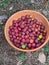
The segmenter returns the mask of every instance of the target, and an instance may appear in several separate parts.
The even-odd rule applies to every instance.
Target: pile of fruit
[[[46,37],[46,33],[45,26],[40,22],[36,19],[32,19],[32,16],[28,15],[24,15],[26,16],[22,16],[16,20],[14,20],[13,19],[12,24],[13,25],[9,26],[9,32],[8,30],[9,36],[9,38],[12,43],[18,48],[23,49],[27,49],[25,50],[29,49],[33,49],[37,48],[42,45],[45,41]]]

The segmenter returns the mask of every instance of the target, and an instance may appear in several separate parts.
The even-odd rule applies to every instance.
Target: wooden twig
[[[49,0],[44,0],[43,3],[44,4]]]

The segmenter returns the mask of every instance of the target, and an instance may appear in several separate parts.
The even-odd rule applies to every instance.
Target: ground
[[[30,53],[26,53],[18,51],[11,47],[6,40],[4,36],[4,29],[6,21],[12,14],[18,11],[22,10],[29,9],[37,11],[41,13],[49,20],[49,0],[0,0],[0,65],[49,65],[49,42],[42,48],[39,50],[35,52]],[[47,59],[43,61],[46,61],[44,62],[40,61],[42,58],[39,59],[40,53],[44,59]]]

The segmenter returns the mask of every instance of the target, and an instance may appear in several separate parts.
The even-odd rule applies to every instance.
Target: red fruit
[[[22,23],[20,27],[23,28],[24,28],[24,25]]]
[[[17,39],[17,43],[20,43],[20,41],[21,40]]]
[[[39,21],[39,25],[42,25],[41,21],[40,23]]]
[[[25,42],[20,42],[21,45],[25,44],[23,43]]]
[[[28,35],[31,37],[34,35],[32,33]]]
[[[19,36],[17,32],[15,35],[16,37]]]
[[[24,38],[24,35],[20,36],[23,38]]]
[[[14,29],[9,30],[12,32],[14,32]]]
[[[30,26],[29,24],[29,28],[32,28],[31,24]]]
[[[42,38],[41,43],[44,43],[45,40],[44,41]]]
[[[28,20],[28,23],[32,22],[31,21],[30,17]]]
[[[16,45],[19,49],[21,47],[20,44],[17,43]]]
[[[31,29],[28,29],[29,32],[31,32]]]
[[[22,35],[25,35],[24,31],[23,33],[22,31]]]
[[[31,37],[33,41],[35,39],[34,35]]]
[[[26,47],[26,51],[27,50],[30,48]]]
[[[16,24],[16,21],[18,20],[13,20],[13,24]]]
[[[16,33],[19,31],[16,29],[13,31]]]
[[[35,39],[35,43],[38,44],[39,43],[38,39]]]
[[[40,35],[36,34],[34,35],[37,37]]]
[[[42,43],[38,43],[37,45],[36,43],[36,48],[40,46],[41,44]]]
[[[44,41],[46,38],[46,36],[44,36],[43,39]]]
[[[40,33],[40,31],[36,32],[37,35],[41,34]]]
[[[39,27],[40,22],[36,21],[36,25],[38,25]]]
[[[26,32],[26,29],[24,27],[23,31]]]
[[[21,22],[21,18],[18,18],[17,22],[19,22],[17,23]]]
[[[21,34],[19,32],[18,36],[21,37]]]
[[[38,19],[34,19],[33,21],[36,25],[37,20]]]
[[[13,41],[13,38],[10,38],[11,41]]]
[[[21,31],[21,28],[19,27],[18,26],[18,30]]]
[[[13,36],[14,40],[16,37],[14,34]]]
[[[12,32],[9,30],[9,31],[10,36]]]
[[[40,27],[38,26],[40,25],[36,25],[36,28]]]
[[[30,43],[33,43],[35,41],[32,39],[30,39]]]
[[[29,41],[29,39],[26,39],[26,43],[30,42]]]
[[[19,40],[16,39],[14,39],[14,43],[15,43]]]
[[[43,33],[43,36],[46,36],[46,33]]]
[[[9,29],[12,29],[13,27],[14,26],[9,26]]]
[[[16,26],[12,28],[14,28],[14,31],[17,27]]]
[[[32,32],[34,36],[36,33],[35,31]]]
[[[35,24],[33,24],[32,27],[35,28]]]
[[[24,21],[25,20],[25,16],[23,16],[20,18]]]
[[[36,28],[31,28],[32,31],[36,30],[34,29]]]
[[[23,36],[25,37],[26,40],[28,37],[28,35]]]
[[[23,44],[25,41],[25,39],[22,39]]]
[[[9,35],[10,38],[12,38],[12,35]]]
[[[25,18],[28,18],[26,19],[30,18],[30,15],[25,15]]]
[[[24,43],[27,48],[28,43]]]
[[[27,36],[29,33],[27,30],[26,32]]]
[[[13,32],[10,34],[15,35],[15,33]]]
[[[36,44],[34,43],[32,43],[32,48],[35,48]]]
[[[17,28],[18,24],[18,23],[16,23],[15,25]]]
[[[31,49],[39,47],[42,43],[43,44],[46,38],[46,33],[45,28],[44,24],[43,26],[41,22],[37,22],[39,21],[35,19],[33,21],[32,17],[29,16],[31,15],[27,15],[23,16],[20,18],[16,20],[13,20],[12,24],[13,25],[9,26],[9,33],[8,31],[10,39],[16,47],[20,48],[24,47],[23,48],[25,47],[24,44],[26,45],[26,48],[24,49]],[[43,36],[43,38],[42,39],[38,39],[38,37],[41,33]],[[22,47],[20,46],[23,45]]]
[[[43,31],[45,28],[45,26],[41,25],[40,27]]]
[[[20,36],[19,38],[20,42],[22,39]]]
[[[31,44],[29,42],[28,47],[29,48],[31,48]]]

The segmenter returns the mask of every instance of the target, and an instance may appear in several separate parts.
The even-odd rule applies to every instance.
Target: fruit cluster
[[[24,15],[26,16],[21,16],[19,19],[15,20],[12,21],[12,25],[10,26],[9,27],[9,33],[8,31],[9,35],[10,41],[17,47],[21,49],[27,49],[25,50],[30,49],[34,49],[42,45],[45,41],[46,37],[46,33],[45,26],[40,22],[36,19],[32,19],[32,16],[28,15]]]

